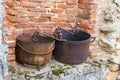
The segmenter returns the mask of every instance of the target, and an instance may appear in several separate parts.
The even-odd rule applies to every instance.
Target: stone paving
[[[14,80],[103,80],[109,71],[109,68],[106,66],[89,60],[84,63],[77,65],[69,65],[60,63],[55,60],[51,60],[47,65],[41,67],[41,69],[36,66],[27,65],[25,64],[23,65],[13,61],[8,63],[9,67],[9,79]]]

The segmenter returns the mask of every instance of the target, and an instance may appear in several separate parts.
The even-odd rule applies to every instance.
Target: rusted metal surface
[[[87,58],[89,53],[89,46],[90,42],[94,41],[96,39],[92,38],[91,40],[91,36],[90,34],[83,31],[77,31],[73,33],[75,34],[72,34],[63,30],[61,30],[62,38],[66,40],[67,41],[62,41],[56,40],[55,47],[53,55],[55,58],[57,60],[63,63],[70,64],[78,64],[83,62],[86,61]]]
[[[17,43],[15,51],[16,51],[16,60],[21,63],[25,63],[35,65],[42,65],[48,63],[51,58],[52,52],[54,48],[55,44],[54,46],[55,41],[51,38],[42,36],[38,36],[37,38],[37,42],[33,42],[32,37],[33,39],[32,35],[21,35],[19,36],[18,36],[16,41]]]

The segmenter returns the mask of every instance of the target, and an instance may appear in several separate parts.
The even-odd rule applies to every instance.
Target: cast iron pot
[[[79,31],[74,34],[71,34],[63,30],[61,31],[62,35],[62,38],[66,40],[67,41],[56,40],[55,44],[55,48],[53,52],[53,55],[55,59],[63,63],[70,64],[79,64],[85,61],[86,61],[87,58],[89,53],[89,44],[95,40],[95,37],[90,37],[92,36],[88,33],[83,31]]]
[[[46,64],[50,61],[52,55],[52,51],[53,51],[55,44],[54,46],[55,42],[54,39],[48,37],[40,36],[37,37],[38,41],[39,42],[34,42],[33,40],[33,36],[28,34],[23,34],[25,35],[21,35],[17,37],[16,42],[17,43],[16,46],[15,50],[16,58],[17,61],[24,64],[24,63],[27,64],[40,66]]]

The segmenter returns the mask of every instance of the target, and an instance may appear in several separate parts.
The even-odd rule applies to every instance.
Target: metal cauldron
[[[53,44],[55,43],[54,39],[48,37],[40,36],[39,36],[36,38],[38,39],[33,41],[33,37],[32,35],[24,34],[26,35],[21,35],[17,37],[16,42],[15,55],[16,53],[16,60],[21,63],[24,63],[32,65],[43,65],[49,62],[50,58],[51,60],[52,52],[53,50],[55,45]],[[33,42],[36,41],[38,42]]]
[[[91,36],[89,33],[82,31],[78,31],[73,34],[70,33],[64,30],[61,30],[61,33],[62,39],[66,39],[64,41],[60,40],[56,40],[55,44],[55,48],[53,54],[54,58],[59,61],[63,63],[70,64],[78,64],[83,62],[86,61],[87,58],[89,53],[89,46],[90,42],[92,42],[96,39],[92,37]]]

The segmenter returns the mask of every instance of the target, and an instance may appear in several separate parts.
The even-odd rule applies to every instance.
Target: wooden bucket
[[[48,63],[51,58],[53,49],[54,49],[55,43],[54,39],[47,37],[39,36],[38,39],[39,37],[39,42],[37,42],[37,43],[32,40],[32,35],[24,34],[25,35],[21,35],[17,37],[16,42],[15,55],[16,53],[16,60],[21,63],[24,63],[32,65],[43,65],[47,63]]]

